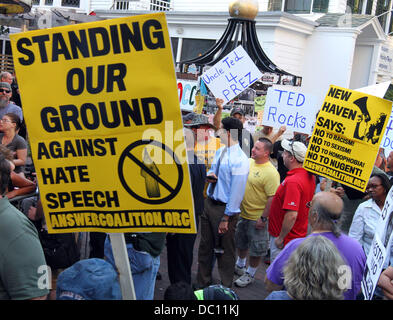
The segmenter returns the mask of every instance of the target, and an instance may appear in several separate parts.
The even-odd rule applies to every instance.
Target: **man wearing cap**
[[[230,116],[236,118],[240,120],[242,124],[242,129],[238,130],[238,137],[239,144],[241,148],[249,159],[251,156],[251,151],[254,146],[254,142],[253,138],[251,134],[248,130],[244,128],[244,124],[246,120],[245,113],[243,109],[239,107],[236,107],[231,110]],[[224,100],[217,97],[216,102],[218,108],[213,120],[213,124],[218,127],[220,122],[222,113]]]
[[[187,124],[191,123],[191,122],[193,118],[196,114],[197,113],[191,112],[188,113],[182,116],[182,118],[183,124]]]
[[[6,71],[0,73],[0,82],[5,82],[9,83],[12,89],[12,94],[11,101],[13,101],[16,105],[21,106],[21,102],[20,97],[18,86],[12,74]]]
[[[296,238],[305,237],[307,233],[308,221],[308,209],[306,205],[313,197],[316,185],[315,176],[305,170],[302,166],[306,154],[307,148],[302,142],[298,141],[284,139],[281,143],[284,150],[283,155],[283,160],[285,167],[289,170],[286,177],[277,190],[272,202],[269,214],[269,221],[268,230],[271,235],[270,242],[271,263],[289,241]]]
[[[193,250],[197,234],[190,234],[168,233],[166,239],[168,270],[168,274],[171,284],[181,281],[191,284],[191,272],[193,261]],[[204,195],[203,195],[206,178],[206,169],[204,164],[199,162],[194,152],[195,140],[194,132],[188,128],[184,128],[184,132],[189,170],[190,174],[195,218],[198,231],[199,221],[199,216],[202,214],[204,206]]]
[[[121,290],[119,281],[119,277],[114,267],[108,262],[102,259],[96,258],[92,258],[90,259],[85,259],[77,262],[59,274],[56,285],[56,300],[121,300],[122,298]]]
[[[18,106],[10,101],[12,95],[12,91],[11,86],[8,82],[0,82],[0,118],[1,118],[7,113],[14,113],[19,116],[19,117],[21,121],[23,120],[23,116],[22,109]]]
[[[212,284],[213,252],[217,257],[218,269],[222,284],[227,287],[231,287],[234,274],[236,258],[236,250],[234,237],[236,225],[240,211],[240,205],[244,195],[249,169],[249,161],[239,145],[237,138],[231,135],[243,126],[238,119],[229,117],[222,120],[221,128],[217,132],[225,147],[221,148],[216,152],[211,168],[207,174],[207,180],[210,184],[207,190],[208,197],[205,201],[204,210],[200,220],[201,237],[198,254],[198,268],[197,281],[199,286],[203,288]]]
[[[190,128],[193,131],[196,138],[196,142],[194,150],[196,155],[199,159],[203,159],[205,165],[208,171],[210,168],[215,154],[218,149],[224,146],[221,142],[219,138],[214,137],[214,132],[217,130],[215,126],[209,123],[207,116],[200,114],[194,114],[189,122],[185,122],[184,127]]]

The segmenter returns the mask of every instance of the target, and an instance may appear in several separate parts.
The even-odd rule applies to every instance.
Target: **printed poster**
[[[371,95],[331,85],[317,117],[312,136],[309,143],[306,157],[303,166],[306,170],[328,178],[364,192],[368,182],[392,108],[392,102]]]
[[[24,112],[46,220],[50,234],[85,231],[113,232],[157,232],[196,233],[192,198],[177,86],[165,13],[157,13],[27,32],[10,35],[15,66],[22,97]]]

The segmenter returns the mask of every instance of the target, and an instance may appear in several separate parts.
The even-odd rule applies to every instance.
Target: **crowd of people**
[[[213,284],[212,271],[216,262],[221,284],[228,288],[245,287],[254,283],[257,269],[262,261],[270,265],[266,271],[265,288],[270,293],[267,299],[344,299],[348,300],[363,299],[361,287],[367,256],[386,197],[391,185],[393,162],[393,153],[385,160],[382,149],[375,162],[373,171],[364,194],[337,182],[328,188],[326,178],[312,174],[303,168],[309,137],[305,134],[294,132],[293,137],[283,138],[286,128],[281,126],[275,133],[271,127],[264,127],[253,136],[244,128],[245,114],[241,108],[234,108],[228,117],[222,119],[223,101],[217,98],[217,111],[213,119],[213,127],[209,124],[207,116],[191,114],[184,116],[185,127],[193,129],[195,140],[195,152],[206,166],[206,188],[203,213],[198,215],[200,238],[197,261],[198,267],[195,288],[207,288]],[[385,264],[379,285],[374,294],[374,299],[388,298],[393,286],[387,280],[391,274],[392,255],[390,254]],[[190,283],[191,268],[186,279],[178,279]],[[219,136],[221,144],[210,142]],[[200,148],[204,141],[206,148]]]
[[[237,300],[236,287],[252,286],[261,261],[269,265],[264,282],[268,300],[349,300],[362,299],[361,283],[374,233],[393,179],[393,151],[386,160],[379,154],[364,194],[338,183],[328,186],[325,178],[312,174],[303,168],[309,136],[295,131],[293,137],[283,138],[287,128],[282,127],[275,133],[272,128],[265,127],[253,136],[244,126],[246,120],[244,110],[235,107],[227,118],[222,116],[223,100],[216,99],[217,111],[211,124],[206,115],[191,113],[183,116],[184,131],[197,229],[200,236],[197,258],[193,256],[197,234],[155,233],[124,233],[125,241],[137,300],[154,300],[155,282],[159,276],[160,258],[166,245],[169,285],[165,293],[165,300]],[[1,73],[0,79],[0,299],[65,299],[72,300],[121,299],[122,295],[110,236],[104,233],[92,232],[61,234],[48,234],[36,181],[26,176],[25,166],[28,155],[28,139],[14,77],[8,73]],[[393,299],[393,253],[386,261],[373,299]],[[218,269],[220,284],[215,283],[212,275],[215,264]],[[193,279],[191,270],[194,263],[198,265],[196,279]],[[50,275],[47,282],[41,283],[46,271]]]

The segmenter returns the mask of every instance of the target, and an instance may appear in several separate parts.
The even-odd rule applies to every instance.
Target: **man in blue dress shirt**
[[[211,168],[207,174],[207,181],[210,183],[207,190],[208,197],[205,201],[204,211],[200,221],[201,237],[198,255],[198,268],[197,281],[199,287],[206,287],[212,284],[212,277],[213,257],[216,253],[219,274],[223,285],[229,288],[232,284],[234,273],[236,255],[236,251],[234,238],[236,225],[240,211],[240,204],[244,195],[249,169],[249,160],[239,145],[237,134],[242,127],[241,121],[233,117],[229,117],[221,120],[221,128],[216,132],[225,146],[217,150]]]

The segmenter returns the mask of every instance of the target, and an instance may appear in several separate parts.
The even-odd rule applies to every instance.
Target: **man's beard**
[[[6,98],[0,98],[0,108],[3,108],[9,104],[9,100]]]

